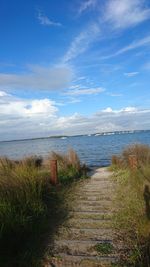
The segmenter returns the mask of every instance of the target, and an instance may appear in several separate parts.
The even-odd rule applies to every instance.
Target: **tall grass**
[[[126,266],[146,267],[150,267],[150,190],[150,147],[148,146],[138,144],[127,147],[120,156],[113,156],[112,161],[112,167],[111,167],[114,171],[113,179],[115,179],[117,186],[116,202],[117,212],[115,218],[115,225],[118,229],[118,234],[120,231],[120,241],[123,242],[126,249],[126,254],[124,249],[121,255],[121,259]],[[134,156],[136,163],[136,168],[131,168],[130,156]]]
[[[40,233],[43,233],[43,229],[48,227],[51,231],[55,229],[61,217],[61,213],[66,211],[60,210],[65,196],[63,187],[55,188],[50,184],[50,159],[57,159],[58,163],[58,168],[59,180],[61,184],[69,184],[76,179],[80,178],[82,174],[82,167],[79,159],[76,153],[71,149],[66,155],[62,155],[53,152],[47,162],[43,161],[41,157],[31,157],[18,161],[9,160],[8,158],[0,158],[0,266],[22,267],[24,266],[37,266],[30,263],[26,265],[24,261],[20,264],[18,259],[14,264],[9,259],[10,255],[17,258],[16,254],[20,252],[25,243],[27,244],[33,236],[41,238]],[[26,245],[23,254],[26,260],[27,260],[25,255],[29,253],[33,248]],[[4,263],[7,257],[8,261],[6,265]]]
[[[40,174],[39,169],[31,165],[31,166],[24,162],[17,163],[11,162],[7,159],[1,159],[0,162],[1,167],[0,168],[0,233],[1,237],[4,233],[15,231],[20,228],[24,228],[24,229],[28,227],[41,216],[45,215],[46,207],[44,202],[44,198],[45,188],[47,185],[47,178]]]

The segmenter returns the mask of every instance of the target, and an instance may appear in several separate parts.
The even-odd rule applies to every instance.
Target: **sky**
[[[88,134],[101,132],[150,129],[150,0],[43,0],[13,0],[0,0],[0,141],[57,135],[67,135]]]

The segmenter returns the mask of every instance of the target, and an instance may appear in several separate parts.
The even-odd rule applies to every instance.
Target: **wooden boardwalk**
[[[70,267],[74,266],[87,267],[98,267],[105,266],[109,267],[114,265],[117,261],[118,256],[116,252],[117,250],[114,241],[115,234],[113,226],[112,227],[113,206],[112,202],[114,194],[114,185],[110,178],[111,174],[107,168],[98,168],[91,177],[91,179],[86,180],[80,188],[75,193],[75,197],[70,212],[70,216],[66,224],[60,228],[59,233],[55,240],[54,247],[54,256],[51,261],[47,266],[60,267]]]

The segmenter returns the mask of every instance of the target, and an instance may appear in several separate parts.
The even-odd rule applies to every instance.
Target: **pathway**
[[[107,168],[98,168],[95,172],[91,177],[91,179],[86,180],[80,188],[75,193],[75,198],[70,212],[70,216],[66,224],[60,229],[59,234],[55,241],[54,252],[55,257],[53,258],[50,266],[61,267],[70,267],[74,266],[87,267],[99,267],[104,266],[106,267],[115,266],[114,264],[117,260],[117,256],[115,252],[116,251],[114,241],[115,234],[112,225],[113,206],[112,204],[114,188],[114,185],[110,178],[111,174]]]

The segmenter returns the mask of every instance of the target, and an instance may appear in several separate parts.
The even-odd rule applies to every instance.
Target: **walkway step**
[[[92,212],[90,211],[97,212],[111,211],[111,206],[109,205],[93,206],[92,206],[80,205],[82,206],[78,206],[71,210],[74,211],[87,211]]]
[[[79,256],[77,255],[92,256],[109,256],[107,255],[115,256],[114,253],[114,247],[112,241],[101,240],[97,241],[85,240],[63,240],[59,241],[56,241],[55,244],[54,254],[57,254],[64,253],[68,255],[72,255]],[[107,253],[97,251],[97,246],[106,246],[106,245],[110,246],[111,244],[112,248],[111,251]]]
[[[75,256],[71,255],[67,255],[64,253],[60,253],[59,256],[60,257],[59,264],[61,264],[61,259],[63,259],[62,262],[63,265],[57,265],[57,260],[53,259],[52,262],[54,265],[52,266],[61,267],[71,267],[75,266],[90,267],[101,267],[105,266],[109,267],[113,266],[110,264],[116,263],[117,257],[117,255],[111,256],[87,256],[81,255]],[[80,265],[73,265],[74,263],[78,264]]]
[[[112,200],[112,199],[111,195],[114,193],[110,192],[107,192],[107,194],[105,193],[106,194],[102,193],[94,194],[89,194],[83,193],[79,195],[77,195],[73,198],[76,199],[76,197],[79,201],[79,199],[82,200],[90,200],[90,201],[94,200],[98,201],[97,200],[101,201],[102,200],[109,199],[107,200]]]
[[[60,229],[58,239],[59,241],[60,239],[59,235],[60,237],[61,235],[61,239],[65,239],[76,240],[76,239],[83,240],[88,240],[86,239],[95,240],[104,240],[109,239],[107,240],[113,239],[113,237],[115,234],[112,230],[111,228],[105,228],[99,229],[101,228],[96,229],[86,228],[74,228],[68,229],[64,227]]]
[[[81,212],[75,211],[77,212],[72,212],[70,215],[71,218],[75,217],[73,218],[88,219],[94,219],[92,220],[96,219],[94,220],[101,219],[111,219],[113,215],[113,213],[107,212],[101,212],[103,213],[97,212],[93,212],[85,211]]]
[[[87,200],[83,199],[80,199],[75,202],[77,206],[78,205],[85,205],[90,206],[88,205],[93,206],[103,206],[105,204],[109,205],[113,203],[112,202],[111,200],[106,198],[104,199],[99,200],[99,199],[94,197],[90,197],[90,199],[85,199]]]
[[[82,219],[78,219],[72,218],[74,219],[69,219],[67,223],[66,222],[66,227],[70,227],[74,226],[72,227],[77,228],[79,229],[85,227],[87,229],[91,228],[95,229],[96,227],[96,229],[106,227],[104,228],[109,228],[113,225],[112,224],[111,220],[107,220],[103,219],[102,220]]]
[[[87,193],[93,193],[91,192],[96,193],[97,193],[101,191],[112,190],[114,190],[114,187],[109,186],[111,185],[106,186],[107,185],[103,186],[100,186],[95,189],[97,190],[93,190],[91,189],[90,191],[90,188],[83,188],[85,189],[80,191],[80,192]]]

